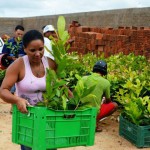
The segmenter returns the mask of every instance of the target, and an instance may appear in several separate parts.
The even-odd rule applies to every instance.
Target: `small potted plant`
[[[149,81],[146,81],[146,67],[144,73],[141,73],[141,76],[136,73],[138,72],[131,72],[131,70],[130,69],[128,73],[130,74],[128,79],[127,79],[125,84],[122,85],[122,89],[119,89],[119,90],[116,95],[117,98],[122,105],[123,107],[120,117],[119,134],[134,144],[138,147],[150,147],[150,99],[149,95],[145,95],[146,92],[145,87],[149,88]],[[142,75],[142,79],[141,77]]]

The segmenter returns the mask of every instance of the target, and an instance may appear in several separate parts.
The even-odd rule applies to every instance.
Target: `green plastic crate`
[[[92,146],[94,143],[95,136],[96,116],[97,113],[96,108],[91,108],[84,110],[67,110],[63,111],[63,110],[59,111],[48,109],[45,107],[30,107],[28,108],[29,114],[23,114],[19,112],[15,104],[13,107],[12,134],[12,142],[30,147],[34,150],[43,150],[57,148],[69,147],[78,146]]]
[[[129,141],[135,145],[139,148],[146,147],[150,147],[150,125],[144,126],[139,126],[134,124],[130,122],[126,119],[121,116],[120,117],[119,132],[119,134]]]

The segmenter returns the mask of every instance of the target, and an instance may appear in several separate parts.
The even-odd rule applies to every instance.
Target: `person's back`
[[[96,130],[98,132],[102,131],[98,124],[99,120],[112,114],[117,108],[117,103],[111,101],[110,96],[110,82],[106,79],[102,77],[106,75],[107,75],[107,63],[104,61],[101,60],[97,62],[96,63],[93,68],[93,74],[92,74],[88,76],[83,77],[82,79],[85,86],[85,87],[89,87],[89,88],[95,85],[95,89],[89,94],[92,94],[96,96],[96,99],[93,99],[97,101],[96,103],[91,103],[94,105],[91,107],[95,107],[98,108],[99,111],[97,116],[96,123],[97,123]],[[103,96],[104,96],[104,100],[102,101]],[[93,100],[92,98],[91,100]]]
[[[109,81],[98,74],[96,73],[92,73],[91,75],[87,76],[86,76],[81,79],[86,86],[87,87],[91,87],[95,85],[95,89],[90,93],[94,95],[97,97],[97,103],[101,105],[102,98],[104,94],[106,98],[110,98],[110,85]],[[100,107],[100,105],[99,106],[98,110]]]

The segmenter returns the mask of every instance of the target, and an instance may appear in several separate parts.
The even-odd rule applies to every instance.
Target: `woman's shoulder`
[[[10,75],[14,74],[18,74],[23,70],[24,64],[22,56],[21,58],[19,58],[12,63],[6,70],[7,75],[8,74],[12,74]]]
[[[24,63],[23,58],[24,57],[20,57],[16,59],[8,68],[10,67],[14,69],[17,69],[18,68],[19,70],[20,66],[21,68]]]

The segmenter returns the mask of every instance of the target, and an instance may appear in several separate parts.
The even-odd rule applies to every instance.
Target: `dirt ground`
[[[77,147],[67,148],[63,148],[60,150],[135,150],[139,149],[137,148],[125,139],[119,136],[118,128],[119,124],[117,120],[117,119],[119,112],[116,112],[116,113],[101,122],[100,123],[102,127],[103,131],[99,133],[96,133],[94,146],[86,147],[81,146]],[[0,100],[0,150],[20,150],[20,146],[11,142],[11,120],[12,116],[9,112],[10,108],[10,104],[8,104]],[[144,148],[141,150],[146,150],[150,149],[150,148]]]

